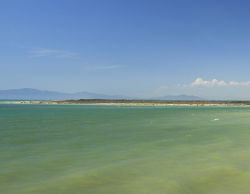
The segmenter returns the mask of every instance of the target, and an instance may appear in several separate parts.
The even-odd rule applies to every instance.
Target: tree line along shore
[[[125,105],[140,106],[248,106],[250,105],[250,101],[225,101],[215,100],[217,101],[209,100],[204,100],[200,101],[194,100],[195,101],[187,100],[189,101],[177,100],[144,100],[116,99],[80,99],[78,100],[43,100],[45,101],[37,100],[27,100],[11,101],[11,104],[63,104],[67,105],[65,104],[92,105],[122,105],[127,106]]]
[[[192,101],[172,100],[138,100],[118,99],[114,99],[116,100],[110,99],[81,99],[77,100],[71,100],[55,101],[50,101],[59,104],[126,104],[130,105],[128,104],[149,105],[201,105],[199,106],[206,105],[230,105],[234,106],[250,105],[250,101],[208,101],[204,100],[200,101]]]

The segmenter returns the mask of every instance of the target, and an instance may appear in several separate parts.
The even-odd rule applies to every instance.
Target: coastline
[[[250,101],[169,101],[147,100],[116,100],[96,99],[83,99],[79,100],[60,100],[56,101],[48,100],[40,101],[42,100],[24,100],[8,101],[8,100],[0,102],[0,104],[20,104],[41,105],[90,105],[99,106],[97,105],[104,106],[147,106],[166,107],[170,106],[199,107],[249,107],[250,105]]]

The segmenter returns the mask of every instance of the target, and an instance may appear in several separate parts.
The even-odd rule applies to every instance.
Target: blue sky
[[[47,0],[0,0],[0,89],[21,88],[25,87],[69,92],[82,91],[96,92],[108,94],[119,94],[142,97],[175,94],[189,94],[220,98],[250,98],[250,84],[248,84],[250,68],[250,2],[246,0],[168,0]]]

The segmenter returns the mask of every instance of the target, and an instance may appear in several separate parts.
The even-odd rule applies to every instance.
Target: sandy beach
[[[82,99],[80,100],[74,100],[52,101],[42,101],[34,100],[12,101],[7,101],[3,103],[6,104],[32,104],[63,105],[92,105],[111,106],[227,106],[231,107],[244,106],[250,106],[250,102],[248,101],[164,101],[142,100],[109,100],[103,99],[105,100],[99,99]]]

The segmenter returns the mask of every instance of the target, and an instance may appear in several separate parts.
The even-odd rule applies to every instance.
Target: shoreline
[[[97,105],[104,106],[141,106],[168,107],[174,106],[195,107],[250,107],[250,101],[168,101],[146,100],[117,100],[89,99],[82,99],[80,100],[60,100],[56,101],[44,100],[45,101],[39,100],[22,100],[12,101],[8,100],[0,102],[0,104],[20,104],[41,105],[86,105],[99,106]]]

